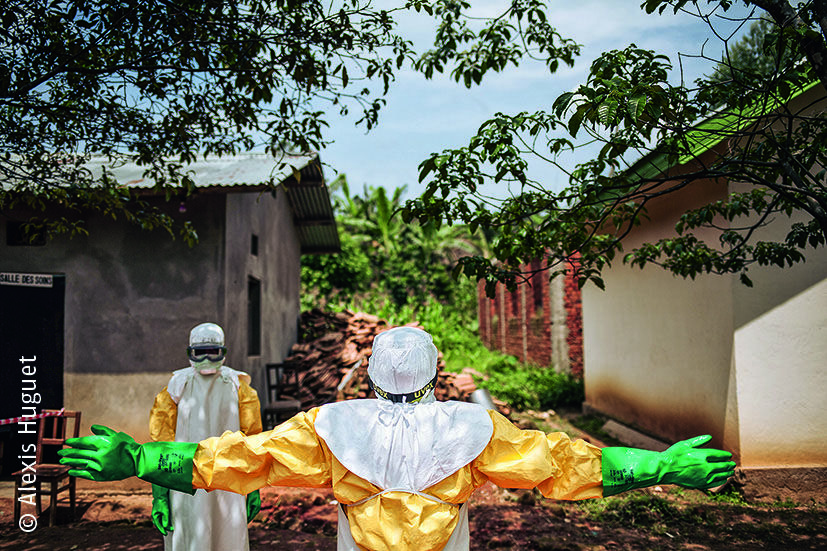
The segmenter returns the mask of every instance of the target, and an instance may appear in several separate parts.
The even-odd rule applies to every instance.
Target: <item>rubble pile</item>
[[[302,410],[337,400],[374,397],[368,385],[367,367],[375,334],[393,327],[377,316],[361,312],[355,313],[348,311],[334,313],[314,309],[301,313],[299,341],[284,362],[287,368],[279,385],[283,392],[300,401]],[[451,400],[466,401],[476,388],[470,369],[458,374],[446,371],[441,352],[437,362],[438,378],[435,395],[438,400]],[[507,413],[507,407],[503,402],[494,401],[502,413]],[[407,324],[412,327],[421,327],[415,324]]]

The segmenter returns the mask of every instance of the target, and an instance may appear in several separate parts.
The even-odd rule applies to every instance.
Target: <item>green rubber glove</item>
[[[261,509],[261,499],[259,490],[256,490],[246,495],[246,504],[247,518],[248,522],[252,521]]]
[[[664,452],[656,452],[632,448],[612,447],[602,449],[603,496],[609,496],[633,489],[651,486],[661,483],[678,485],[696,489],[706,489],[720,486],[734,474],[735,463],[731,461],[732,454],[723,450],[698,448],[710,440],[712,436],[704,435],[676,443]]]
[[[71,447],[58,450],[61,464],[70,466],[70,475],[97,481],[106,481],[119,480],[135,476],[152,483],[193,495],[192,480],[193,459],[197,447],[197,443],[177,442],[153,442],[139,445],[130,435],[119,433],[105,426],[93,425],[91,430],[95,436],[66,439],[66,444]]]
[[[154,484],[153,483],[152,488],[153,501],[152,504],[152,513],[151,517],[153,523],[160,533],[165,536],[174,529],[171,518],[170,489]]]

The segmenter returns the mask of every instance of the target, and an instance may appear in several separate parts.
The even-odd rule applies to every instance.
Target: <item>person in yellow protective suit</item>
[[[226,350],[223,329],[214,323],[202,323],[191,330],[187,352],[191,366],[175,371],[168,384],[156,397],[150,415],[150,435],[153,441],[192,442],[219,435],[227,431],[239,431],[248,437],[262,432],[260,405],[256,392],[249,384],[250,376],[223,365]],[[229,549],[248,550],[247,523],[260,509],[260,498],[258,490],[247,492],[247,497],[224,491],[207,492],[201,489],[192,496],[175,491],[153,484],[153,502],[152,521],[164,536],[166,551],[205,550],[225,551]]]
[[[158,484],[190,492],[197,488],[222,489],[243,494],[265,486],[331,487],[338,504],[339,525],[338,550],[468,550],[469,544],[467,501],[475,489],[488,481],[507,488],[537,488],[545,497],[569,500],[595,498],[660,483],[674,483],[699,489],[722,485],[736,467],[727,451],[698,448],[710,438],[701,437],[678,443],[661,453],[629,448],[599,448],[561,434],[519,429],[498,413],[470,403],[435,401],[433,394],[436,378],[437,351],[427,332],[402,326],[376,336],[367,372],[378,399],[352,400],[325,405],[297,415],[271,431],[248,437],[238,431],[189,444],[158,442],[139,446],[129,436],[98,425],[92,428],[96,435],[70,440],[60,463],[72,466],[71,474],[95,480],[114,480],[135,475]]]

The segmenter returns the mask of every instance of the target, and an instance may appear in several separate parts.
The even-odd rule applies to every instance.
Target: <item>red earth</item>
[[[790,502],[771,504],[747,504],[734,498],[712,498],[696,491],[653,489],[631,492],[628,496],[586,503],[557,502],[543,499],[530,490],[507,491],[488,484],[475,493],[470,504],[471,549],[578,550],[656,549],[731,550],[766,549],[801,550],[827,549],[827,510],[826,504],[797,505]],[[113,485],[98,487],[84,481],[80,488],[76,522],[70,522],[68,505],[61,501],[56,526],[48,527],[48,510],[41,515],[38,527],[30,533],[24,532],[12,522],[12,498],[0,498],[0,550],[64,551],[85,550],[129,551],[163,550],[162,538],[150,522],[151,497],[148,486],[138,481],[126,488]],[[331,491],[272,488],[262,490],[263,508],[249,528],[252,550],[285,549],[298,551],[335,550],[336,514]]]
[[[818,502],[796,503],[787,499],[771,503],[747,503],[736,494],[715,494],[669,487],[638,490],[607,499],[572,502],[548,501],[532,490],[509,491],[487,484],[474,493],[469,503],[471,550],[478,551],[494,549],[543,551],[604,550],[729,550],[782,549],[786,551],[827,549],[827,495]],[[135,478],[118,483],[96,483],[78,479],[78,505],[74,522],[65,497],[61,499],[55,527],[48,526],[49,510],[40,516],[36,529],[27,533],[13,522],[13,502],[8,481],[0,484],[0,550],[61,551],[90,550],[121,551],[163,550],[162,538],[150,521],[151,503],[150,485]],[[336,550],[336,508],[331,491],[284,488],[262,489],[262,510],[249,526],[251,550],[332,551]],[[514,418],[522,428],[538,428],[545,431],[562,430],[600,446],[605,444],[549,412]],[[34,513],[33,507],[25,505],[23,512]]]

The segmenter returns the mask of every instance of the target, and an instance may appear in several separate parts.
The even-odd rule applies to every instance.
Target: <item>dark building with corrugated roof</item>
[[[143,180],[141,167],[126,166],[113,171],[119,182],[134,188],[146,188],[147,196],[172,214],[192,221],[200,239],[193,248],[162,230],[145,231],[123,222],[96,215],[87,219],[88,236],[60,237],[39,245],[26,245],[14,239],[15,228],[28,217],[24,211],[0,213],[0,295],[3,380],[0,418],[20,416],[21,377],[16,361],[21,357],[37,357],[35,382],[42,398],[39,408],[63,407],[83,410],[83,432],[93,423],[105,424],[135,435],[139,440],[148,438],[148,414],[155,394],[164,387],[172,371],[188,365],[186,350],[190,328],[201,322],[212,321],[224,327],[228,350],[226,365],[249,373],[262,399],[265,394],[265,364],[282,361],[296,340],[300,301],[300,259],[303,254],[338,252],[340,242],[318,156],[287,156],[281,162],[268,155],[252,154],[197,162],[190,166],[197,191],[179,204],[152,197],[152,183]]]

